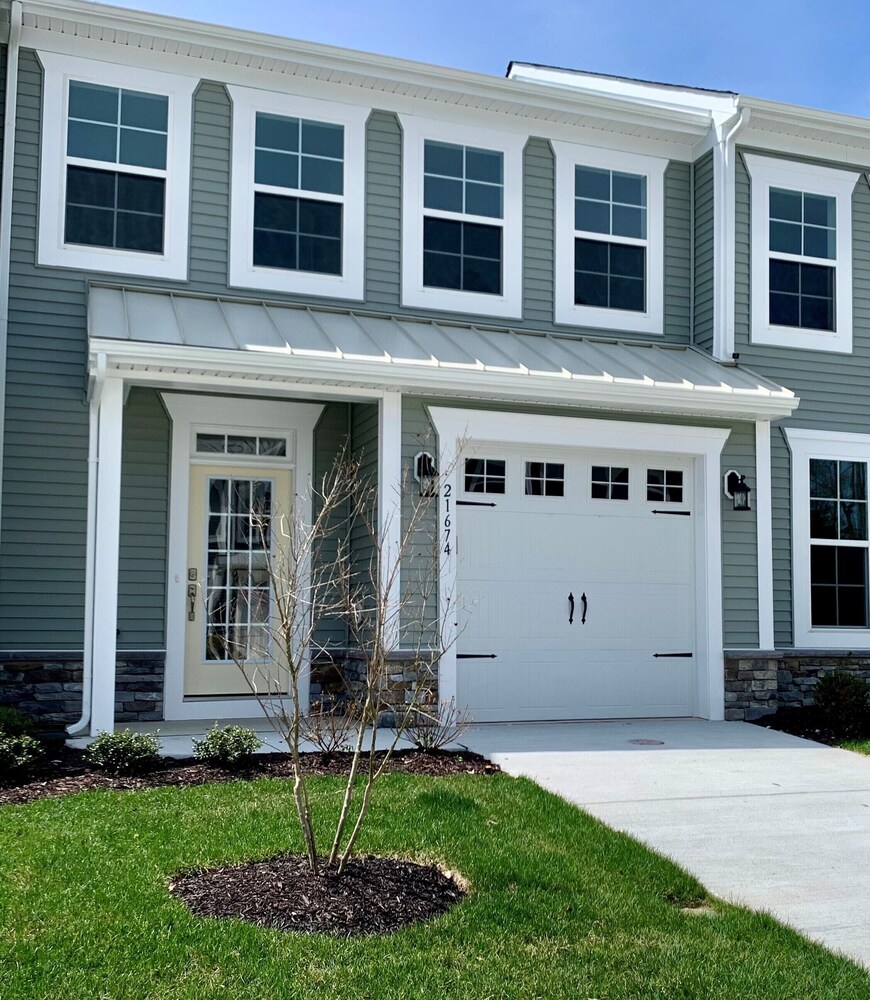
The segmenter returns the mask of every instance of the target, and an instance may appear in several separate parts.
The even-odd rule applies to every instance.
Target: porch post
[[[401,592],[399,574],[394,577],[390,587],[386,578],[397,557],[401,544],[402,522],[402,401],[400,392],[386,391],[379,404],[378,519],[382,553],[381,578],[386,606],[384,643],[388,649],[397,648],[400,640],[400,615]]]
[[[91,678],[92,691],[90,735],[114,728],[117,613],[118,601],[122,434],[124,388],[122,379],[106,378],[102,385],[97,416],[97,453],[93,556],[94,566],[91,605],[93,616],[91,647]]]
[[[775,648],[774,629],[772,538],[772,485],[770,421],[755,421],[756,462],[756,495],[755,499],[756,515],[758,591],[758,645],[760,650],[771,650]]]

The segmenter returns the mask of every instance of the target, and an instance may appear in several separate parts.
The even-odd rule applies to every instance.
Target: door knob
[[[189,584],[187,589],[188,607],[188,621],[195,621],[195,616],[197,593],[197,585],[193,583]]]

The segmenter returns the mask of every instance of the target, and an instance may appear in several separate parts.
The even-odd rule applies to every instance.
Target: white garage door
[[[457,647],[457,703],[469,708],[477,721],[580,719],[693,715],[695,704],[695,603],[691,463],[681,457],[617,452],[518,449],[480,443],[460,469],[457,517],[458,599],[461,629]]]

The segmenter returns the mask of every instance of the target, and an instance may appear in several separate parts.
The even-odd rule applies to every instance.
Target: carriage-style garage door
[[[457,547],[460,624],[457,669],[457,703],[469,708],[477,721],[579,719],[693,715],[695,710],[695,586],[694,581],[692,463],[682,456],[512,447],[475,443],[458,476]]]

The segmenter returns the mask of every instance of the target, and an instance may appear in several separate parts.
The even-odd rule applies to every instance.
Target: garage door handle
[[[587,612],[588,604],[587,598],[585,592],[581,596],[582,606],[581,625],[585,625],[586,621]]]
[[[575,607],[575,600],[572,591],[568,596],[569,606],[570,604],[569,620],[569,624],[573,624],[574,611]]]

